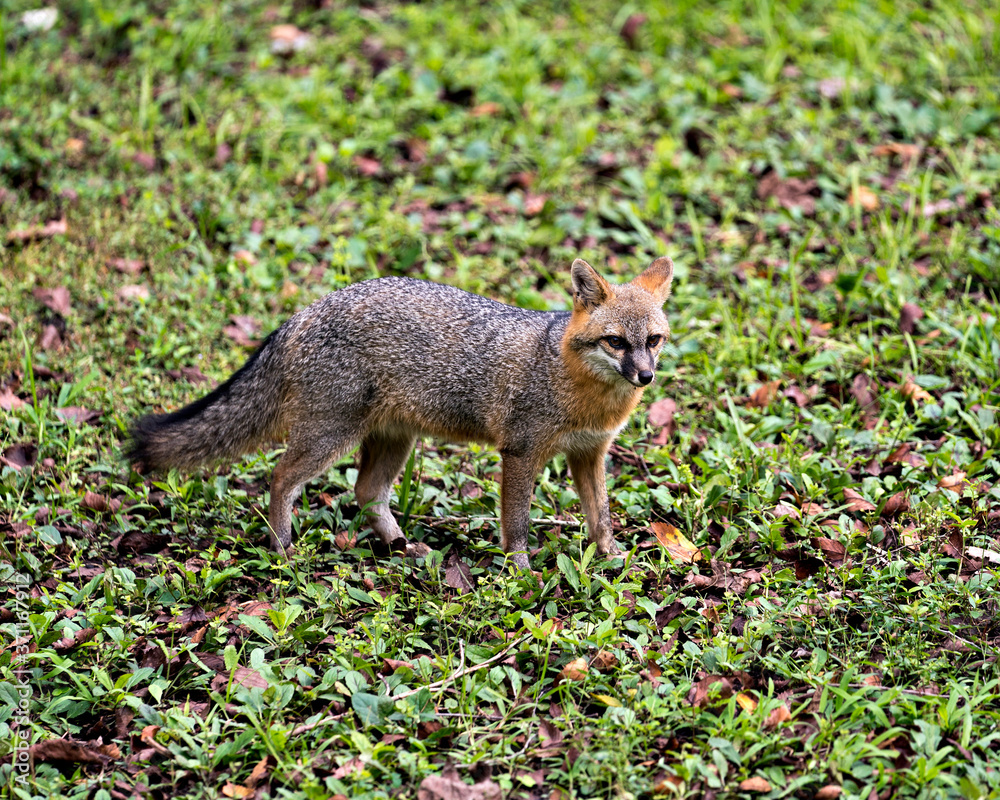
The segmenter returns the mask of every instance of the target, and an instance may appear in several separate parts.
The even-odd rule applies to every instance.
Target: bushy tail
[[[279,338],[276,332],[271,334],[242,367],[223,384],[207,395],[179,410],[168,414],[143,416],[132,425],[124,451],[124,457],[141,471],[194,467],[212,462],[233,459],[253,450],[279,434],[283,378]]]

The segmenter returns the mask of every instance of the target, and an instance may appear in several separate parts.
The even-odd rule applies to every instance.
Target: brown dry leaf
[[[815,800],[835,800],[842,794],[842,786],[831,784],[823,787],[818,790],[815,795]]]
[[[106,260],[106,265],[121,273],[134,276],[139,274],[145,267],[145,262],[138,259],[116,258],[110,258]]]
[[[539,725],[538,735],[544,749],[557,746],[563,741],[563,735],[561,731],[554,723],[547,719],[543,719]]]
[[[915,333],[916,322],[924,316],[923,310],[917,305],[912,303],[906,303],[901,308],[899,320],[899,328],[902,333],[911,334]]]
[[[64,285],[50,289],[40,288],[33,289],[32,296],[46,307],[63,317],[69,316],[71,309],[71,299],[69,291]]]
[[[653,403],[649,406],[647,411],[649,422],[653,425],[660,427],[664,427],[671,426],[672,430],[676,428],[674,419],[677,408],[676,402],[672,399],[668,398],[664,398]]]
[[[39,348],[43,350],[54,350],[60,348],[63,343],[62,337],[58,327],[52,324],[44,325],[42,333],[39,339]]]
[[[360,174],[366,177],[374,177],[379,175],[382,171],[382,165],[378,160],[367,156],[357,155],[354,159],[354,163]]]
[[[957,494],[961,494],[963,490],[968,484],[965,471],[956,471],[951,475],[943,477],[939,480],[937,486],[942,489],[950,491]]]
[[[100,418],[101,412],[96,410],[73,406],[57,408],[55,411],[57,417],[65,422],[71,422],[79,424],[88,424]]]
[[[812,540],[813,545],[822,552],[823,556],[833,565],[838,565],[842,563],[846,556],[846,547],[841,543],[835,540],[825,537],[813,537]]]
[[[651,525],[651,529],[657,540],[674,560],[684,563],[691,563],[701,559],[701,554],[698,548],[692,543],[673,525],[663,522],[656,522]]]
[[[230,317],[233,324],[224,328],[223,333],[239,345],[246,347],[256,347],[259,343],[254,338],[260,328],[260,323],[252,317],[241,315],[234,315]]]
[[[634,13],[629,16],[623,24],[619,32],[619,36],[624,40],[629,49],[635,50],[639,49],[639,33],[641,28],[648,19],[646,15],[641,13]]]
[[[81,503],[84,508],[92,510],[98,513],[117,512],[121,505],[121,501],[116,499],[110,499],[105,496],[87,490]]]
[[[770,792],[772,788],[769,782],[763,778],[758,776],[754,776],[741,781],[740,786],[741,791],[766,793],[764,792]]]
[[[843,492],[846,503],[850,511],[861,513],[876,510],[876,506],[872,503],[866,500],[860,493],[853,489],[845,488]]]
[[[42,238],[48,238],[59,235],[64,235],[68,233],[68,226],[65,218],[51,221],[43,225],[37,225],[26,228],[13,230],[8,232],[6,237],[7,243],[25,242]]]
[[[524,202],[523,206],[525,215],[529,217],[535,216],[543,211],[548,195],[527,193],[524,198]]]
[[[903,443],[896,448],[885,460],[885,464],[888,465],[897,463],[904,464],[917,468],[922,467],[926,465],[926,459],[918,453],[911,452],[913,449],[913,443]]]
[[[273,608],[270,603],[263,601],[248,601],[239,607],[239,613],[253,616],[266,617]]]
[[[903,397],[911,401],[916,405],[919,402],[929,402],[934,403],[935,399],[931,394],[914,382],[912,376],[908,376],[903,384],[900,388],[900,392]]]
[[[252,797],[255,793],[255,789],[232,783],[227,781],[224,785],[221,790],[222,795],[226,797],[237,798],[243,798]]]
[[[140,741],[161,755],[169,755],[169,749],[161,743],[157,741],[155,737],[161,726],[155,725],[146,725],[140,733]]]
[[[779,502],[775,507],[772,512],[776,519],[779,519],[783,517],[788,517],[793,520],[799,520],[801,517],[799,510],[793,506],[787,503]]]
[[[874,211],[879,207],[880,203],[878,196],[872,189],[866,186],[858,185],[856,192],[853,188],[847,201],[851,205],[859,205],[864,211]]]
[[[669,774],[664,776],[655,783],[652,790],[654,795],[673,795],[677,793],[684,783],[683,779],[677,775]]]
[[[115,293],[115,298],[119,303],[123,303],[127,301],[138,300],[147,301],[150,296],[150,291],[148,287],[144,285],[133,285],[121,286]]]
[[[782,207],[790,210],[799,208],[804,216],[811,216],[815,214],[816,202],[811,193],[818,188],[817,181],[810,179],[790,178],[786,180],[782,180],[776,171],[770,171],[759,181],[756,192],[758,197],[763,200],[774,196]]]
[[[29,753],[32,761],[41,762],[99,763],[104,764],[111,760],[111,756],[90,744],[73,742],[62,739],[48,739],[29,746]]]
[[[804,408],[809,402],[810,398],[801,388],[796,385],[792,385],[783,392],[783,396],[791,400],[800,408]]]
[[[267,680],[257,671],[253,669],[244,667],[236,667],[232,679],[233,684],[238,684],[248,688],[267,688],[269,684]],[[221,674],[216,677],[226,679],[226,674]]]
[[[357,539],[355,534],[350,534],[346,531],[341,531],[336,534],[334,544],[340,550],[353,549],[357,543]]]
[[[72,636],[68,636],[55,642],[52,646],[58,652],[65,652],[83,643],[90,641],[95,638],[97,631],[95,628],[83,628],[75,632]]]
[[[449,562],[445,569],[445,575],[446,583],[451,587],[457,590],[460,594],[466,591],[470,591],[475,587],[472,578],[471,568],[455,552],[449,557]]]
[[[619,662],[617,657],[609,651],[602,650],[598,652],[590,662],[590,667],[602,673],[608,672],[616,667]]]
[[[297,52],[307,49],[311,46],[311,38],[309,34],[292,24],[280,24],[272,27],[270,33],[272,53],[281,56],[289,56]]]
[[[817,516],[826,513],[826,509],[816,503],[810,502],[804,502],[801,507],[801,513],[806,516]]]
[[[244,783],[247,787],[252,789],[257,787],[266,777],[269,771],[269,757],[266,756],[257,763]]]
[[[887,516],[892,517],[907,512],[910,508],[910,502],[906,492],[899,492],[889,497],[882,509],[882,516]]]
[[[753,697],[746,693],[740,692],[736,698],[737,703],[742,709],[748,713],[752,713],[758,707],[758,703]]]
[[[792,716],[787,706],[782,704],[771,711],[764,723],[765,730],[772,730],[776,729],[783,724],[791,720]]]
[[[763,384],[752,394],[747,403],[748,407],[762,409],[766,408],[775,400],[780,384],[780,380],[774,380]]]
[[[916,144],[896,142],[889,143],[876,146],[872,151],[872,155],[879,157],[897,156],[902,162],[908,162],[916,159],[920,156],[922,148]]]
[[[131,155],[131,160],[138,166],[149,172],[156,170],[157,162],[155,155],[141,151],[137,151]]]
[[[693,684],[688,696],[688,703],[696,707],[704,707],[708,704],[710,696],[718,700],[725,700],[732,696],[733,690],[731,679],[716,675],[709,675]]]
[[[9,411],[25,406],[27,404],[22,400],[13,392],[9,386],[4,386],[0,391],[0,410]]]
[[[576,682],[585,680],[589,670],[589,666],[586,659],[581,656],[567,663],[560,672],[560,676],[563,680]]]
[[[11,467],[16,470],[33,466],[37,461],[38,451],[37,446],[30,442],[28,443],[21,443],[12,445],[3,450],[2,455],[0,455],[0,464]]]
[[[246,249],[237,249],[233,254],[233,259],[239,264],[247,266],[254,266],[257,262],[257,257],[253,252]]]
[[[490,116],[494,116],[498,114],[502,111],[502,107],[499,103],[491,101],[486,101],[475,106],[471,111],[471,115],[475,117]]]
[[[460,777],[454,765],[448,763],[439,775],[430,775],[424,778],[417,791],[417,800],[501,800],[502,794],[500,786],[491,780],[486,778],[473,784],[466,784]]]

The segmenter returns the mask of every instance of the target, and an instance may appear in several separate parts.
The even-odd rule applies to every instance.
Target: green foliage
[[[38,745],[33,794],[74,797],[157,796],[416,797],[455,764],[466,794],[496,785],[509,797],[803,797],[837,785],[843,797],[1000,798],[997,566],[1000,220],[995,209],[1000,163],[1000,20],[994,4],[938,0],[929,3],[773,2],[410,4],[126,2],[66,4],[51,31],[30,29],[21,0],[0,9],[0,516],[4,615],[0,621],[0,755],[17,729]],[[431,549],[415,562],[379,546],[354,501],[350,459],[308,488],[295,519],[297,551],[287,562],[269,552],[263,513],[274,452],[193,474],[130,475],[117,457],[127,421],[149,408],[178,408],[239,367],[261,335],[327,291],[380,274],[436,279],[532,308],[566,308],[568,263],[580,255],[624,280],[664,252],[678,265],[668,312],[674,332],[659,378],[611,454],[608,487],[625,557],[604,561],[586,546],[577,498],[562,458],[545,467],[534,494],[535,576],[509,571],[498,545],[498,455],[477,445],[419,444],[397,487],[397,513],[409,536]],[[311,37],[305,49],[275,54],[271,30],[292,23]],[[33,687],[26,717],[18,715],[17,674]],[[34,797],[2,763],[11,797]],[[692,546],[659,543],[666,522]],[[84,754],[48,751],[59,738],[78,742]],[[32,585],[23,598],[14,591],[17,573]]]

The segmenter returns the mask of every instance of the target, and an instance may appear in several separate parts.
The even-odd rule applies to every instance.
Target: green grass
[[[30,782],[0,763],[11,797],[134,797],[440,797],[448,780],[465,781],[464,797],[834,797],[1000,798],[1000,670],[998,664],[1000,293],[1000,17],[990,2],[755,2],[418,4],[124,2],[67,4],[51,32],[28,32],[17,0],[0,14],[0,404],[0,521],[4,607],[0,622],[0,754],[10,751],[14,726],[37,747]],[[227,376],[252,352],[225,332],[236,316],[253,318],[261,335],[328,290],[380,274],[425,276],[532,308],[566,308],[569,264],[577,255],[626,280],[661,253],[678,265],[667,311],[675,334],[657,381],[610,456],[609,491],[625,559],[601,560],[585,548],[579,505],[562,459],[548,465],[535,490],[533,576],[508,570],[498,543],[498,455],[481,447],[422,442],[396,494],[408,534],[434,551],[414,564],[378,546],[354,502],[350,458],[308,487],[295,519],[298,550],[289,563],[266,550],[267,481],[275,452],[199,474],[131,475],[118,457],[126,423],[148,409],[177,408]],[[311,47],[288,58],[271,54],[269,31],[290,22],[311,34]],[[652,524],[668,522],[699,549],[693,563],[658,543]],[[675,431],[649,421],[646,408],[663,397],[676,401]],[[7,235],[64,218],[67,233],[27,238]],[[26,714],[15,714],[17,676],[33,690]],[[635,13],[646,15],[630,41],[618,32]],[[68,288],[68,306],[35,291]],[[17,595],[15,574],[27,576],[31,591]]]

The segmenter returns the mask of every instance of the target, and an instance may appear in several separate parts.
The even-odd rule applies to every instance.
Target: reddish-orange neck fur
[[[637,405],[642,395],[642,389],[618,382],[611,384],[594,373],[570,344],[574,336],[580,333],[586,324],[586,314],[575,312],[571,319],[561,343],[561,350],[568,380],[559,395],[567,414],[578,430],[615,431],[622,425]]]

